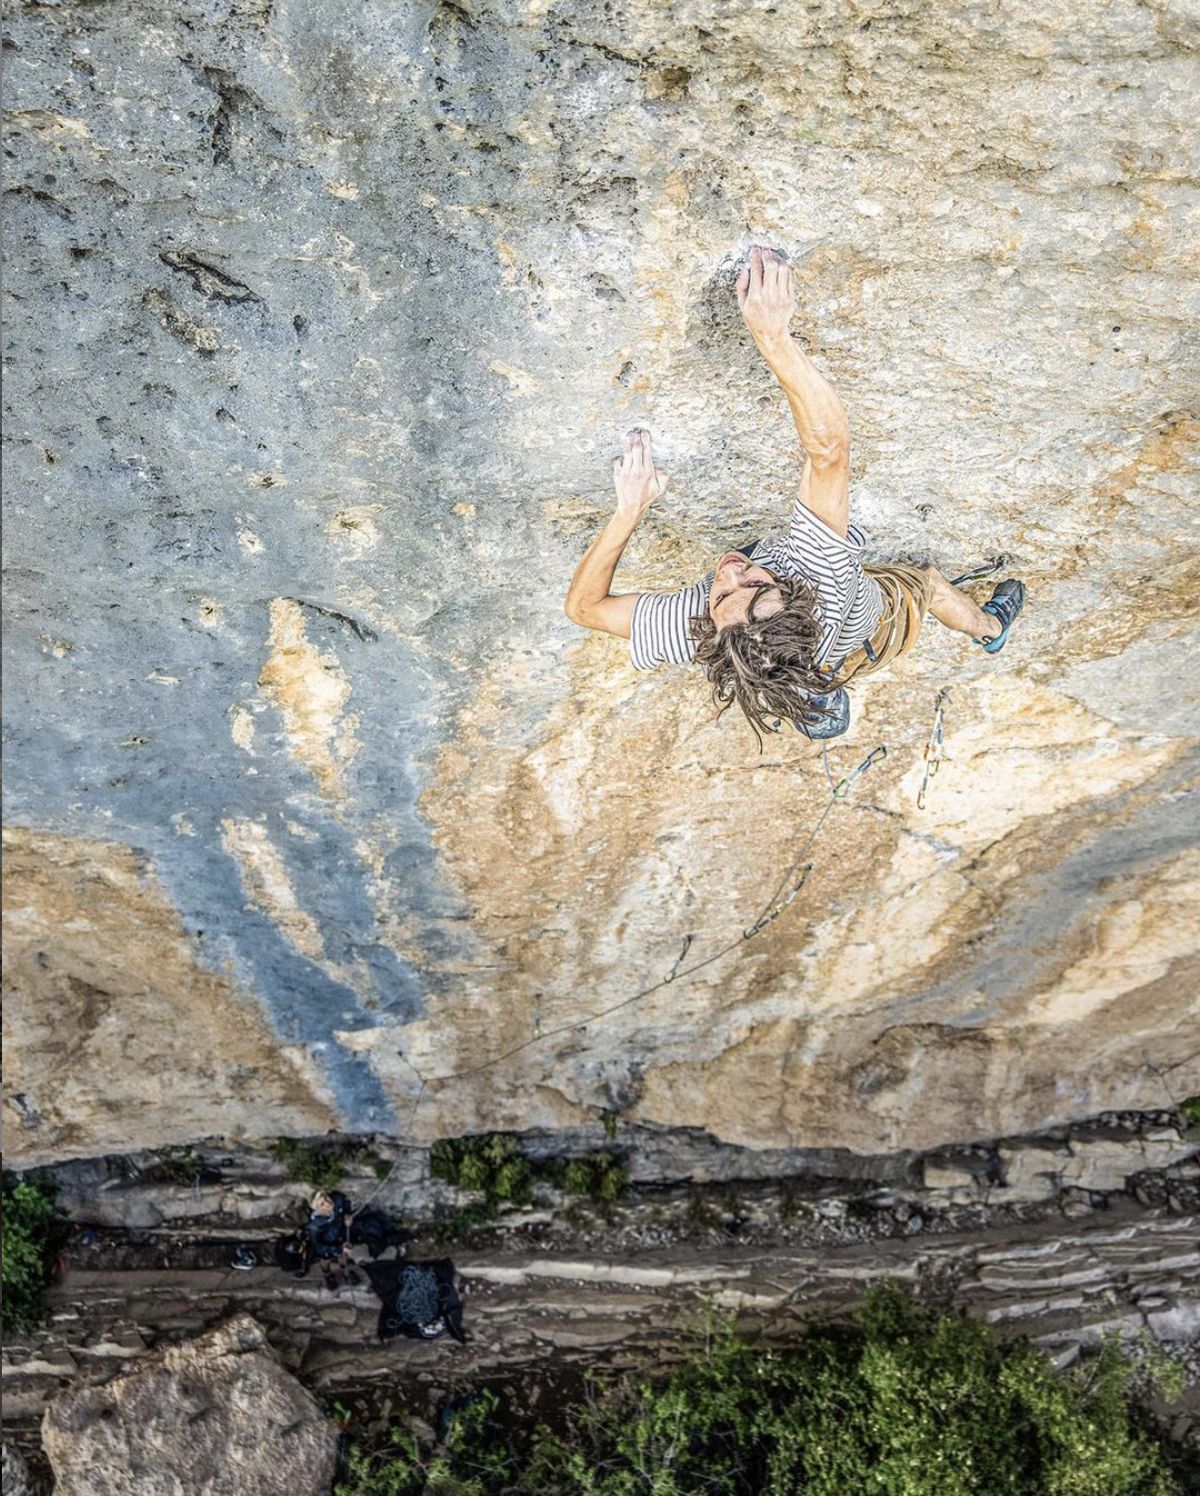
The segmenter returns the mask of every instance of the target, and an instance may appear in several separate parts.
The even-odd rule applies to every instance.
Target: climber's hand
[[[749,330],[761,345],[788,339],[793,305],[792,268],[777,251],[754,245],[750,250],[749,265],[740,272],[736,285],[739,307]]]
[[[639,522],[653,501],[663,493],[669,481],[667,475],[657,472],[652,461],[650,433],[643,429],[634,429],[627,434],[624,451],[614,462],[614,484],[617,496],[617,514],[633,524]]]

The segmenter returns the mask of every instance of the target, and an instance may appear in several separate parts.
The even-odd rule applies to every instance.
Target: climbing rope
[[[581,1033],[594,1024],[645,999],[676,982],[689,979],[760,934],[787,910],[802,890],[815,864],[804,860],[836,805],[845,800],[852,785],[887,753],[885,745],[877,746],[851,773],[835,781],[829,767],[827,746],[822,744],[822,754],[829,791],[828,800],[793,859],[755,919],[735,937],[704,958],[684,966],[693,941],[689,933],[669,973],[652,984],[585,1017],[546,1028],[541,1024],[539,995],[533,1036],[478,1064],[435,1078],[438,1083],[448,1084],[479,1075],[542,1042],[567,1033]],[[395,1051],[417,1079],[420,1085],[404,1125],[409,1133],[430,1082],[401,1050]],[[359,1206],[359,1211],[385,1188],[399,1163],[398,1159]]]
[[[761,933],[778,919],[799,896],[815,864],[803,861],[836,804],[845,799],[856,780],[887,755],[885,745],[878,746],[848,775],[836,781],[831,770],[827,743],[822,743],[822,764],[830,796],[793,861],[756,918],[733,939],[703,959],[684,966],[694,938],[688,934],[670,971],[662,979],[584,1018],[545,1028],[541,1016],[541,993],[536,996],[532,1037],[474,1066],[435,1079],[446,1084],[480,1075],[538,1044],[570,1032],[582,1033],[591,1025],[649,997],[677,981],[689,979]],[[935,701],[934,720],[924,754],[924,772],[917,800],[918,808],[924,810],[929,786],[941,765],[944,743],[945,706],[951,692],[949,687],[940,690]],[[1008,558],[1002,553],[985,560],[952,580],[953,587],[981,580],[1004,568]],[[409,1131],[431,1083],[401,1050],[396,1053],[417,1079],[420,1085],[405,1123],[405,1132]],[[397,1165],[393,1165],[362,1203],[367,1204],[387,1185]]]

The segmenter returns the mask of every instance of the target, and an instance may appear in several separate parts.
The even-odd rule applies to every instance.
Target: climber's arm
[[[836,393],[789,335],[784,343],[764,346],[763,353],[786,393],[806,457],[801,479],[800,501],[842,537],[847,535],[849,514],[850,439],[848,420]]]
[[[576,624],[626,638],[631,636],[632,616],[639,593],[611,593],[615,571],[625,547],[653,500],[665,490],[668,478],[654,470],[649,432],[639,428],[627,434],[624,451],[614,462],[614,484],[617,496],[616,512],[582,558],[574,574],[565,603],[566,615]]]
[[[807,457],[801,479],[800,501],[842,537],[846,537],[849,519],[850,432],[845,410],[835,391],[791,337],[792,283],[790,267],[773,252],[753,248],[749,268],[739,275],[737,290],[742,313],[762,355],[786,393],[797,430]]]
[[[611,593],[611,587],[617,565],[638,521],[618,511],[606,525],[577,566],[566,597],[565,610],[571,621],[582,626],[626,638],[630,637],[633,610],[638,593]]]

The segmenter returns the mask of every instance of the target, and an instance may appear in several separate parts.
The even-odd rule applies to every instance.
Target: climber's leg
[[[999,619],[986,612],[965,592],[953,586],[937,568],[932,565],[920,568],[933,584],[933,594],[930,605],[931,614],[946,627],[984,641],[998,637],[1003,627]]]

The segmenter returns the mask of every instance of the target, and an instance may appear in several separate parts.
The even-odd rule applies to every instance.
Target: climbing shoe
[[[1001,623],[1001,633],[994,638],[986,640],[978,639],[974,641],[982,646],[988,654],[998,653],[1004,646],[1010,629],[1023,607],[1026,594],[1024,584],[1018,580],[1012,579],[998,583],[990,600],[981,605],[983,611],[996,618]]]
[[[813,740],[831,739],[844,734],[848,729],[850,721],[850,701],[847,691],[841,686],[830,692],[809,697],[809,701],[816,710],[811,716],[792,722],[797,730]]]

